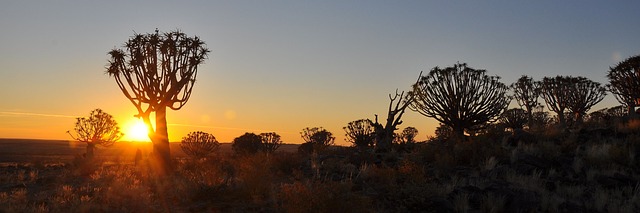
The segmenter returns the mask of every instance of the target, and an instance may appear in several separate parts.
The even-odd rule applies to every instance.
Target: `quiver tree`
[[[262,137],[253,133],[246,133],[234,139],[232,143],[232,149],[236,154],[243,155],[251,155],[255,154],[261,150],[263,146],[262,145]]]
[[[260,134],[262,146],[262,150],[267,153],[272,153],[274,152],[282,145],[281,136],[277,134],[274,132],[271,132],[267,133],[262,133]]]
[[[509,128],[512,130],[523,129],[524,125],[528,123],[529,116],[527,112],[524,110],[520,108],[513,108],[507,110],[499,116],[499,121],[504,127]],[[532,114],[530,118],[533,118]]]
[[[534,80],[530,76],[522,75],[516,82],[511,84],[510,87],[513,91],[513,96],[516,100],[519,106],[525,109],[527,114],[527,120],[531,122],[533,119],[533,111],[535,107],[539,105],[537,100],[540,95],[540,91],[538,88],[538,84],[536,84]]]
[[[627,108],[628,114],[635,116],[635,108],[640,98],[640,54],[629,58],[619,63],[615,66],[611,67],[607,75],[609,82],[606,86],[610,92],[614,94],[616,99]]]
[[[302,138],[304,142],[299,148],[298,152],[311,153],[323,150],[327,147],[333,145],[335,141],[335,137],[328,131],[321,127],[317,127],[309,128],[307,127],[300,132]]]
[[[196,159],[204,158],[213,153],[218,151],[220,145],[216,138],[211,134],[199,131],[195,132],[192,132],[182,139],[180,146],[184,153]]]
[[[125,43],[125,50],[119,49],[114,49],[109,52],[110,57],[107,67],[107,73],[115,79],[118,86],[123,93],[137,109],[138,113],[136,117],[142,118],[148,127],[149,137],[153,143],[154,154],[161,170],[159,174],[165,174],[171,169],[170,162],[170,149],[168,137],[166,114],[166,109],[178,110],[184,106],[189,99],[198,71],[198,66],[202,64],[207,57],[209,50],[205,47],[205,43],[197,37],[190,37],[179,31],[160,33],[157,29],[153,34],[136,34]],[[155,129],[150,119],[151,113],[154,113]]]
[[[590,110],[593,106],[600,102],[605,97],[606,93],[606,89],[597,82],[595,82],[583,77],[569,77],[570,92],[569,92],[567,109],[574,115],[574,122],[581,123],[586,112]]]
[[[557,113],[558,121],[561,127],[565,127],[566,123],[564,114],[569,104],[569,96],[571,91],[569,77],[557,76],[553,78],[548,77],[544,77],[541,82],[537,82],[538,86],[541,95],[544,99],[546,104],[550,111]]]
[[[352,143],[355,147],[362,148],[372,147],[374,144],[374,139],[375,135],[374,134],[375,130],[374,128],[374,124],[371,120],[367,119],[362,119],[350,122],[347,126],[343,128],[346,133],[345,135],[348,142]]]
[[[74,140],[86,143],[87,144],[85,156],[90,159],[94,157],[94,149],[96,145],[107,147],[112,146],[117,141],[123,137],[123,133],[121,133],[117,123],[111,115],[99,109],[91,110],[89,117],[77,117],[74,129],[74,134],[67,130],[67,132]]]
[[[416,99],[410,104],[409,108],[425,116],[434,118],[441,123],[452,128],[457,136],[464,136],[464,131],[472,127],[492,121],[505,110],[509,103],[510,99],[506,96],[507,86],[500,82],[498,76],[488,76],[485,70],[477,70],[467,66],[465,63],[458,63],[453,66],[442,69],[438,67],[433,68],[427,76],[421,76],[420,81],[413,85],[413,90],[411,94]]]

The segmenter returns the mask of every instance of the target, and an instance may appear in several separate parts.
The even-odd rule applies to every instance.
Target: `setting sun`
[[[147,127],[144,122],[138,119],[131,119],[125,127],[126,134],[125,139],[125,140],[129,141],[142,142],[149,142],[148,132]]]

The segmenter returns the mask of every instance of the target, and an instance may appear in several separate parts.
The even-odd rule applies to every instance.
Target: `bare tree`
[[[157,29],[153,34],[136,34],[126,42],[124,46],[126,50],[114,49],[109,52],[110,58],[107,68],[107,73],[115,79],[118,86],[123,93],[138,110],[136,117],[142,118],[148,127],[149,136],[153,144],[155,156],[161,170],[159,174],[166,174],[171,170],[170,159],[170,149],[168,137],[166,114],[166,109],[178,110],[184,106],[190,97],[197,74],[199,65],[203,64],[209,51],[198,37],[190,37],[179,31],[175,31],[161,34]],[[150,119],[151,113],[155,113],[155,130]]]
[[[184,153],[194,158],[199,159],[204,158],[213,153],[218,151],[220,145],[214,135],[199,131],[195,131],[197,132],[192,132],[182,139],[180,146]]]
[[[441,123],[451,127],[458,136],[462,136],[465,130],[471,127],[492,121],[505,110],[509,103],[509,99],[506,95],[507,86],[500,82],[498,76],[487,76],[485,70],[477,70],[469,67],[464,63],[458,63],[453,66],[442,69],[438,67],[433,68],[427,76],[421,76],[419,82],[413,85],[413,92],[410,94],[416,96],[409,108],[425,116],[434,118]]]
[[[610,92],[614,94],[617,100],[622,104],[627,107],[628,114],[635,116],[635,108],[640,98],[640,54],[626,59],[618,64],[614,67],[611,67],[607,75],[609,82],[606,86]]]
[[[375,137],[376,149],[381,152],[390,150],[391,145],[394,139],[394,131],[398,129],[397,126],[403,123],[402,117],[407,107],[414,101],[414,97],[410,93],[406,93],[403,91],[399,94],[397,89],[393,97],[389,93],[389,98],[390,100],[387,113],[387,117],[385,125],[378,123],[378,119],[377,114],[375,120]],[[418,78],[418,82],[420,80],[420,76],[423,76],[421,71]]]
[[[541,95],[544,99],[546,104],[549,109],[557,114],[559,124],[563,127],[567,124],[564,115],[565,111],[569,104],[569,94],[571,91],[569,83],[568,77],[558,75],[555,78],[545,77],[541,81],[537,83],[541,93]]]
[[[261,140],[263,147],[263,151],[268,153],[272,153],[274,152],[282,145],[281,136],[277,134],[274,132],[270,132],[268,133],[262,133],[260,134]]]
[[[568,98],[568,103],[567,107],[574,116],[575,122],[580,123],[583,121],[583,116],[595,105],[601,101],[605,97],[606,93],[606,89],[597,82],[592,81],[584,77],[568,77],[569,82],[570,90]]]
[[[361,119],[354,121],[350,122],[346,127],[343,127],[346,133],[345,135],[347,141],[352,143],[355,147],[362,148],[372,147],[374,144],[374,135],[375,131],[374,124],[371,120],[367,119]]]
[[[533,121],[533,111],[535,107],[539,105],[537,100],[540,95],[540,91],[537,84],[535,82],[530,76],[522,75],[516,82],[511,84],[510,87],[513,91],[513,95],[519,105],[525,109],[527,114],[527,119],[529,122]]]
[[[82,117],[76,118],[76,121],[74,129],[75,135],[69,131],[66,132],[75,140],[86,143],[87,144],[86,151],[86,158],[93,158],[94,154],[94,149],[96,145],[107,147],[112,146],[117,141],[123,137],[123,133],[121,133],[117,123],[111,115],[99,109],[92,110],[89,117]]]

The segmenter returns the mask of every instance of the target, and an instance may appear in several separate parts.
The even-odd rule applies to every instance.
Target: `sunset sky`
[[[200,69],[191,99],[182,110],[168,112],[169,134],[171,141],[178,141],[190,131],[204,131],[214,134],[221,142],[227,142],[244,133],[275,131],[281,135],[286,143],[301,143],[299,131],[306,127],[322,126],[337,136],[336,143],[346,145],[342,128],[350,121],[379,115],[385,120],[389,94],[397,90],[408,90],[421,71],[428,71],[435,66],[447,67],[459,61],[502,77],[502,83],[510,84],[523,74],[539,79],[545,76],[566,75],[583,76],[605,84],[607,69],[621,60],[640,53],[640,1],[185,1],[167,2],[145,1],[1,1],[0,13],[0,138],[71,139],[65,132],[73,128],[74,117],[87,116],[92,109],[100,108],[113,115],[125,129],[132,125],[135,108],[122,94],[114,80],[104,73],[109,50],[121,47],[132,34],[180,29],[188,35],[201,37],[211,51],[209,58]],[[420,141],[433,134],[437,121],[408,110],[401,128],[412,126],[418,128]],[[593,110],[618,105],[613,96],[609,95]]]

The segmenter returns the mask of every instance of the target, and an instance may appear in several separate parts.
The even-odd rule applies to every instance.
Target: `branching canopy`
[[[606,94],[606,89],[600,85],[600,83],[592,81],[584,77],[569,77],[568,80],[569,80],[570,90],[568,98],[568,106],[569,111],[576,115],[576,119],[579,123],[584,115],[595,105],[601,101],[602,101]]]
[[[513,95],[519,105],[525,109],[526,109],[528,114],[531,115],[535,107],[539,104],[537,100],[540,95],[540,92],[534,80],[530,76],[523,75],[514,83],[509,86],[513,91]]]
[[[633,108],[635,107],[640,96],[640,54],[629,58],[619,63],[615,67],[611,67],[607,75],[610,83],[606,85],[609,91],[614,94],[616,98],[619,102],[627,107],[629,112],[634,112]]]
[[[277,134],[274,132],[271,132],[267,133],[261,133],[260,135],[263,147],[263,151],[268,153],[272,153],[274,152],[282,145],[281,136]]]
[[[331,132],[328,131],[321,127],[314,127],[312,128],[307,128],[303,129],[300,133],[303,140],[307,143],[319,145],[328,146],[333,145],[335,140],[335,137],[333,137]]]
[[[453,66],[442,69],[438,67],[433,68],[427,76],[422,76],[419,82],[413,85],[412,95],[416,96],[414,102],[410,105],[410,109],[418,112],[425,116],[434,118],[440,122],[454,129],[457,134],[462,134],[465,129],[491,121],[492,121],[505,110],[509,103],[509,99],[506,95],[507,86],[500,82],[498,76],[487,76],[485,70],[477,70],[469,67],[465,64],[458,63]]]
[[[123,137],[123,133],[121,133],[117,123],[111,115],[99,109],[96,109],[91,112],[89,117],[82,117],[76,118],[76,121],[74,129],[75,135],[69,131],[66,132],[75,140],[93,145],[100,145],[106,147],[113,145],[117,141]]]
[[[109,52],[110,58],[107,68],[107,73],[115,78],[119,87],[124,94],[136,107],[140,115],[146,115],[160,107],[168,107],[174,110],[178,110],[185,105],[189,98],[198,72],[198,65],[202,64],[206,58],[209,51],[198,37],[190,37],[179,31],[175,31],[161,34],[157,31],[151,34],[136,34],[125,43],[126,50],[114,49]]]
[[[570,85],[569,77],[561,76],[557,76],[553,78],[548,77],[544,77],[541,82],[537,82],[541,95],[544,99],[546,104],[549,109],[557,114],[559,119],[560,123],[564,125],[565,121],[564,117],[564,113],[567,108],[569,104],[569,98],[571,90]]]
[[[347,126],[343,128],[346,133],[345,135],[347,141],[352,143],[357,147],[369,147],[373,146],[375,135],[374,136],[375,131],[374,124],[371,120],[367,119],[361,119],[354,121],[350,122]]]

